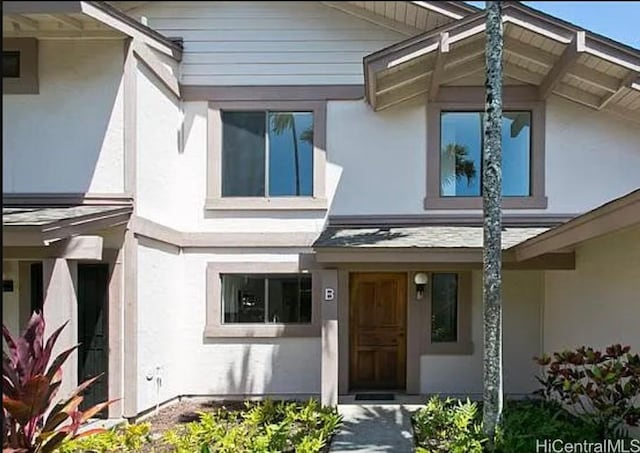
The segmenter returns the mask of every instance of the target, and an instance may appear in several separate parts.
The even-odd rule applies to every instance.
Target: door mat
[[[373,401],[393,401],[395,398],[394,394],[390,393],[358,393],[354,396],[356,401],[368,400]]]

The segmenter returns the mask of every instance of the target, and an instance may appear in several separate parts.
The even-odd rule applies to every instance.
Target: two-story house
[[[3,2],[3,318],[14,332],[26,323],[32,309],[43,308],[51,330],[69,319],[60,347],[82,343],[65,370],[67,386],[100,372],[105,374],[86,401],[123,398],[108,410],[111,417],[135,417],[179,396],[256,397],[320,397],[325,404],[350,399],[354,393],[383,389],[409,394],[447,393],[476,396],[482,392],[482,142],[485,66],[485,13],[463,2],[188,2]],[[534,355],[586,344],[599,348],[618,341],[640,349],[640,80],[640,51],[511,1],[504,6],[503,268],[505,392],[523,396],[536,388]]]

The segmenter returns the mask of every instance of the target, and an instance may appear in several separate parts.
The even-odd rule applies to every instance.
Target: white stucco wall
[[[2,265],[2,276],[3,280],[13,280],[13,292],[2,292],[2,316],[3,324],[7,326],[12,334],[17,336],[20,332],[20,318],[19,295],[19,278],[18,261],[13,261],[3,260]]]
[[[137,398],[138,412],[151,408],[158,402],[163,402],[183,393],[183,381],[185,374],[192,371],[184,368],[184,358],[192,352],[184,347],[188,346],[184,339],[185,325],[183,320],[184,312],[184,277],[183,258],[176,248],[153,241],[141,239],[138,248],[138,276],[137,363]],[[160,376],[161,384],[158,391],[156,376]],[[147,380],[147,376],[151,376],[152,380]]]
[[[640,352],[640,331],[637,324],[640,319],[640,228],[636,228],[589,241],[578,247],[576,251],[576,269],[572,271],[547,271],[545,277],[544,334],[544,350],[549,353],[568,348],[574,348],[585,345],[600,348],[616,343],[630,345],[635,352]]]
[[[538,369],[531,358],[540,354],[540,310],[543,292],[543,282],[542,273],[537,271],[503,271],[503,330],[504,391],[508,394],[519,395],[528,394],[537,388],[535,378]],[[483,362],[482,275],[480,271],[473,271],[472,340],[474,344],[474,354],[465,356],[423,355],[421,359],[421,393],[436,393],[459,394],[478,396],[482,393]]]
[[[183,226],[183,219],[181,215],[181,207],[183,203],[181,196],[181,186],[190,184],[192,180],[198,178],[197,172],[190,178],[182,172],[182,158],[180,147],[180,133],[181,116],[179,102],[143,64],[138,64],[136,75],[136,91],[137,95],[136,114],[136,154],[137,158],[136,167],[137,203],[138,215],[162,224],[176,228]]]
[[[210,261],[237,262],[298,262],[298,253],[302,250],[254,250],[244,253],[240,250],[187,249],[184,253],[178,253],[176,248],[154,241],[141,239],[138,252],[138,412],[154,407],[156,400],[156,381],[146,381],[146,374],[153,375],[159,366],[162,380],[159,397],[160,403],[178,395],[211,395],[320,394],[321,338],[266,338],[212,339],[202,337],[206,321],[206,265]]]
[[[121,193],[124,189],[123,144],[123,122],[122,81],[124,46],[121,40],[39,40],[39,95],[3,95],[3,192]]]
[[[415,100],[376,113],[363,101],[329,101],[327,111],[327,137],[329,162],[343,168],[343,172],[330,213],[334,215],[397,214],[426,214],[423,205],[426,183],[426,147],[427,139],[425,101]],[[548,206],[546,210],[511,210],[520,213],[538,213],[575,214],[582,213],[640,187],[640,175],[636,170],[640,165],[640,130],[637,125],[614,115],[595,111],[553,95],[547,102],[546,125],[546,191]],[[430,213],[452,213],[448,211],[429,210]],[[475,211],[456,210],[457,214]]]

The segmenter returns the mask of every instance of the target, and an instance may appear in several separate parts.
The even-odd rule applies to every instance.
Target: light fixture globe
[[[423,272],[419,272],[414,275],[414,283],[417,285],[426,285],[428,282],[428,275]]]

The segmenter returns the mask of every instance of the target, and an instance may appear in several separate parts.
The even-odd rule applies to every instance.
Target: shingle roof
[[[68,220],[103,214],[123,210],[123,206],[114,206],[110,205],[94,206],[84,206],[62,207],[9,207],[3,208],[3,226],[42,226],[62,220]]]
[[[314,247],[379,248],[481,248],[483,244],[483,227],[455,226],[422,226],[420,227],[361,228],[353,228],[331,227],[327,228],[314,243]],[[502,248],[506,249],[542,233],[550,229],[543,227],[509,227],[503,229],[502,240]]]

